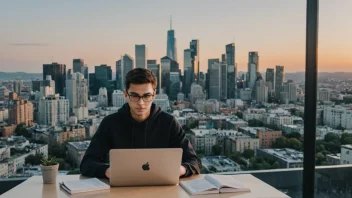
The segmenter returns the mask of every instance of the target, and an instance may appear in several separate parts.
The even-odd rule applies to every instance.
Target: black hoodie
[[[80,167],[81,174],[85,176],[92,177],[104,178],[106,170],[109,166],[108,161],[108,154],[110,149],[150,148],[183,148],[182,161],[182,165],[186,167],[186,172],[185,177],[200,173],[201,163],[200,159],[197,156],[189,140],[185,137],[185,133],[176,119],[171,115],[162,111],[157,105],[153,104],[152,103],[150,116],[144,122],[138,122],[133,119],[130,113],[130,108],[127,102],[118,112],[105,117],[102,121],[98,129],[93,137],[89,146],[82,160]]]

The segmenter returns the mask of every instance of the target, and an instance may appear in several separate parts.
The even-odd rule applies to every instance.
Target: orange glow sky
[[[134,57],[134,44],[146,44],[148,48],[148,59],[157,59],[160,63],[160,58],[166,55],[166,35],[169,28],[169,15],[173,14],[173,26],[177,40],[177,50],[180,67],[183,68],[183,50],[189,48],[189,42],[193,39],[200,39],[200,59],[201,71],[207,71],[207,59],[214,58],[220,58],[225,51],[225,45],[232,42],[236,42],[236,61],[239,67],[239,71],[247,71],[248,51],[259,51],[259,70],[264,72],[266,68],[284,64],[286,72],[304,71],[305,57],[305,29],[306,1],[300,0],[291,1],[279,0],[225,0],[221,1],[203,0],[154,0],[147,4],[143,0],[115,1],[106,1],[102,2],[86,0],[77,1],[62,1],[48,4],[45,0],[17,2],[9,1],[0,6],[0,71],[13,72],[17,71],[34,72],[42,72],[42,64],[49,63],[53,61],[66,64],[68,68],[72,68],[72,58],[82,58],[89,67],[89,72],[94,72],[94,66],[102,64],[109,64],[115,72],[115,61],[119,59],[121,55],[126,53]],[[350,10],[352,6],[352,0],[320,0],[319,47],[319,71],[352,71],[352,14]]]

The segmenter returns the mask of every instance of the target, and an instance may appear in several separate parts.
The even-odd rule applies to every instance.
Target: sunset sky
[[[248,51],[259,51],[259,70],[264,72],[266,68],[284,64],[286,72],[304,71],[305,57],[305,45],[306,1],[302,0],[222,0],[218,1],[208,0],[140,0],[116,1],[70,0],[60,1],[35,0],[31,1],[10,1],[2,2],[0,8],[0,71],[13,72],[17,71],[34,72],[42,72],[42,64],[56,62],[66,64],[67,68],[72,68],[72,58],[82,58],[89,67],[90,72],[94,72],[94,66],[102,64],[109,64],[115,72],[115,62],[125,53],[135,57],[134,44],[146,44],[148,48],[148,59],[157,59],[160,63],[160,58],[166,55],[166,40],[170,14],[173,19],[173,27],[177,41],[177,50],[180,67],[183,68],[183,50],[189,48],[189,42],[193,39],[200,39],[200,66],[201,72],[207,70],[207,59],[214,58],[220,58],[225,51],[225,45],[232,42],[236,43],[236,61],[239,67],[239,71],[247,71]],[[319,71],[352,71],[352,0],[320,0],[319,45]]]

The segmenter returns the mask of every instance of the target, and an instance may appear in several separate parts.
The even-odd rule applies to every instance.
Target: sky
[[[146,44],[148,49],[148,59],[157,59],[159,63],[161,58],[166,55],[166,47],[167,31],[170,27],[170,15],[172,15],[172,27],[175,31],[175,36],[177,40],[177,51],[180,68],[183,69],[183,51],[188,48],[191,39],[198,39],[200,43],[200,71],[206,71],[208,59],[215,58],[221,58],[221,54],[225,52],[225,45],[234,42],[236,46],[236,61],[238,65],[238,71],[247,71],[248,51],[259,51],[259,70],[264,71],[277,65],[285,65],[285,72],[296,72],[305,70],[305,54],[306,0],[222,0],[218,1],[208,0],[133,0],[124,1],[108,0],[101,1],[85,0],[73,0],[51,1],[43,0],[21,1],[1,1],[0,12],[0,71],[11,72],[42,72],[42,65],[53,62],[66,64],[67,69],[72,68],[72,58],[82,58],[89,67],[89,72],[94,72],[94,66],[105,64],[110,65],[115,72],[115,62],[124,54],[135,56],[134,48],[135,44]],[[352,72],[352,0],[320,0],[319,21],[318,67],[319,71],[331,72],[340,71]]]

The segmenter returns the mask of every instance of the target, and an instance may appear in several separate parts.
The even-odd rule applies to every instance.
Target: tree
[[[326,159],[324,155],[323,154],[319,152],[320,153],[316,153],[316,165],[325,165],[326,163],[325,159]]]
[[[302,144],[298,139],[294,138],[290,138],[289,140],[288,138],[288,147],[293,149],[300,150],[302,149]]]
[[[213,155],[220,155],[222,150],[222,148],[218,145],[217,144],[212,147],[212,151]]]
[[[73,169],[75,170],[71,170],[66,174],[68,175],[72,175],[81,174],[79,169]]]
[[[31,134],[29,132],[26,128],[24,124],[19,124],[16,128],[14,133],[15,133],[16,136],[23,136],[27,138],[31,138]]]
[[[340,141],[340,139],[338,135],[334,133],[327,133],[324,138],[325,141],[327,142]]]
[[[233,152],[235,153],[231,154],[229,158],[234,161],[237,162],[239,162],[241,159],[241,153],[239,152]]]
[[[272,169],[279,169],[280,167],[279,161],[278,163],[277,161],[272,165]]]
[[[352,134],[346,133],[342,133],[341,138],[341,144],[343,145],[348,144],[352,144]]]
[[[244,149],[243,155],[242,153],[243,157],[245,157],[247,159],[251,159],[249,158],[254,157],[254,150],[252,149],[246,149],[245,151]]]
[[[32,155],[32,154],[26,157],[25,160],[25,164],[36,165],[40,165],[41,163],[42,158],[43,160],[43,155],[44,154],[38,153],[34,155]]]
[[[277,138],[276,139],[275,141],[272,145],[272,147],[275,148],[286,148],[288,144],[287,141],[288,141],[286,137],[282,136]]]
[[[291,132],[293,133],[286,134],[285,137],[288,138],[295,138],[299,140],[301,139],[301,134],[298,132]]]

